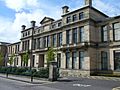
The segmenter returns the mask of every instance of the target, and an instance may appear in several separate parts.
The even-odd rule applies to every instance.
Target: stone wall
[[[60,69],[59,73],[60,71],[60,76],[64,76],[62,77],[69,76],[77,77],[84,76],[90,76],[90,71],[84,70],[70,70],[64,69]]]

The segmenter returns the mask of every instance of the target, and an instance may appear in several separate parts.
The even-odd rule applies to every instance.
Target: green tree
[[[0,66],[2,66],[3,65],[4,57],[2,53],[0,53]]]
[[[27,51],[24,55],[23,53],[23,58],[22,59],[25,66],[28,66],[29,55]]]
[[[10,64],[11,67],[12,65],[13,64],[15,55],[13,54],[12,54],[9,60],[8,59],[8,63]]]
[[[46,54],[47,66],[48,68],[50,63],[50,62],[55,60],[55,50],[54,52],[53,48],[49,48]]]

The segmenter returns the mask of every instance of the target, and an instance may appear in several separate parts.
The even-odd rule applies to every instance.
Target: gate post
[[[57,62],[53,61],[51,63],[50,61],[49,70],[49,81],[57,81]]]

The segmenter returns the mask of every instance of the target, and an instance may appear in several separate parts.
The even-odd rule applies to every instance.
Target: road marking
[[[74,88],[75,86],[78,87],[90,87],[92,85],[82,84],[73,84]]]

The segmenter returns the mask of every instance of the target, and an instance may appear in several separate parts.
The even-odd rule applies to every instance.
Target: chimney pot
[[[68,11],[69,7],[67,6],[63,6],[62,8],[63,14],[67,14],[65,13],[70,12]]]
[[[90,6],[91,8],[92,4],[92,0],[85,0],[85,5]]]
[[[25,31],[26,26],[24,25],[21,26],[23,31],[24,29]]]
[[[35,25],[36,21],[31,21],[31,27],[35,27]]]

